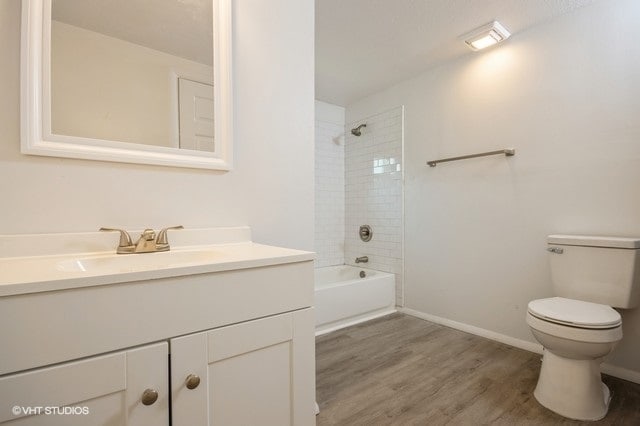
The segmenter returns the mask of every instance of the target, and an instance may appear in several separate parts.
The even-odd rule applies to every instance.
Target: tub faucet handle
[[[366,256],[356,257],[355,261],[356,265],[358,263],[367,263],[369,259],[368,260],[368,256]]]

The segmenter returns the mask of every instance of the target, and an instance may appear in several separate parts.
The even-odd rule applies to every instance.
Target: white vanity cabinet
[[[313,326],[314,314],[309,308],[170,339],[169,341],[2,377],[0,381],[0,424],[26,426],[70,426],[77,425],[150,426],[169,425],[169,404],[173,426],[314,425],[314,340],[308,329]],[[56,410],[64,410],[68,410],[58,415]]]
[[[313,298],[313,253],[235,241],[229,243],[133,257],[110,255],[57,256],[0,258],[0,364],[0,425],[155,426],[202,426],[215,425],[306,426],[315,424],[315,356]],[[109,273],[63,269],[72,262],[93,265],[113,264],[125,271]],[[89,413],[46,414],[44,408],[85,410]],[[134,262],[147,262],[152,266],[145,270]],[[148,393],[157,392],[157,400],[150,402]],[[31,416],[40,406],[43,413]]]

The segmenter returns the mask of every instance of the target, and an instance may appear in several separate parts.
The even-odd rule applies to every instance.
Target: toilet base
[[[605,417],[607,413],[611,396],[608,387],[601,381],[600,368],[601,358],[593,360],[580,360],[561,357],[545,349],[540,374],[534,395],[540,404],[553,411],[565,417],[578,420],[599,420]]]

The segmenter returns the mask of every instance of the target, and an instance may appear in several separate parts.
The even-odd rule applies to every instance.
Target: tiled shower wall
[[[370,261],[364,267],[396,274],[396,304],[403,306],[402,280],[403,264],[402,242],[403,218],[402,138],[403,126],[403,107],[398,107],[385,112],[346,125],[345,164],[345,264],[355,265],[355,257],[367,255]],[[359,226],[369,224],[373,231],[373,238],[368,242],[361,241],[359,237]],[[366,122],[360,137],[351,134],[350,129]]]
[[[315,142],[315,237],[316,267],[322,267],[344,264],[345,198],[344,143],[344,108],[316,101]]]

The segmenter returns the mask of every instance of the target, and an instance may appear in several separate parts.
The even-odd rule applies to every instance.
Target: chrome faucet
[[[116,252],[119,254],[127,254],[146,253],[166,251],[170,251],[170,246],[167,237],[167,231],[171,229],[183,229],[183,226],[168,227],[161,230],[157,235],[153,229],[145,229],[142,233],[137,241],[134,244],[129,234],[126,230],[111,228],[100,228],[100,231],[113,231],[120,232],[120,240]]]
[[[368,260],[368,256],[366,256],[356,257],[355,261],[356,265],[358,263],[367,263],[369,259]]]

